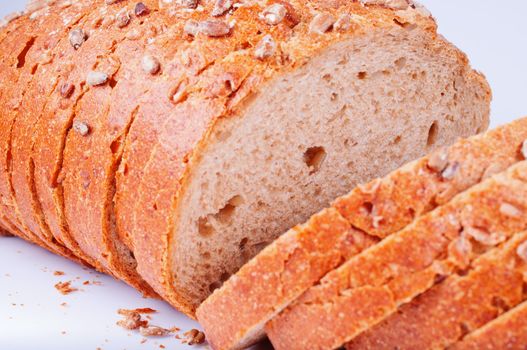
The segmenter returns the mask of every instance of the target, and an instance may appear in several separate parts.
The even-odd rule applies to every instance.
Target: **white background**
[[[135,333],[125,331],[114,325],[118,318],[116,310],[121,308],[151,307],[159,310],[152,323],[168,327],[177,326],[185,330],[198,326],[162,302],[144,299],[129,287],[106,276],[101,276],[15,238],[0,238],[0,350],[63,349],[94,350],[98,347],[105,350],[116,349],[158,349],[161,343],[169,349],[184,349],[175,338],[164,338],[140,344],[141,336]],[[492,126],[502,124],[527,114],[527,26],[525,16],[527,12],[527,0],[422,0],[438,20],[440,32],[467,53],[474,67],[485,73],[493,89]],[[84,290],[65,296],[60,295],[53,286],[56,282],[72,280],[74,286]],[[0,0],[0,16],[22,8],[24,1]],[[81,285],[86,281],[99,280],[103,285]],[[53,276],[55,270],[65,271],[66,276]],[[68,303],[66,307],[60,306],[64,302]]]

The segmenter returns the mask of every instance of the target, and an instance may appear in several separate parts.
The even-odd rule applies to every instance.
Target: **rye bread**
[[[455,274],[401,308],[391,317],[361,334],[347,345],[346,349],[386,349],[396,347],[400,349],[429,349],[448,348],[468,334],[473,332],[526,300],[524,286],[527,281],[527,257],[524,249],[527,244],[527,233],[523,232],[514,235],[508,242],[473,261],[469,267],[462,270],[462,274]],[[520,215],[525,216],[524,211],[507,204],[501,208],[511,221]]]
[[[355,188],[350,193],[336,200],[333,209],[316,214],[318,219],[323,218],[327,227],[320,231],[313,230],[309,224],[291,230],[283,235],[248,263],[200,306],[197,312],[198,319],[206,331],[209,340],[218,348],[236,348],[261,337],[264,324],[308,288],[314,284],[327,273],[351,256],[366,247],[364,241],[373,242],[396,231],[424,213],[451,199],[455,195],[494,173],[499,172],[524,158],[520,150],[527,137],[527,117],[486,133],[462,140],[447,148],[436,151],[431,155],[410,163],[391,173],[386,177]],[[275,283],[259,283],[264,279],[281,272],[277,267],[287,264],[289,256],[283,252],[294,252],[299,247],[305,246],[304,270],[288,271],[288,278],[277,278]],[[458,164],[458,175],[446,182],[437,172],[446,169],[448,163]],[[373,225],[372,208],[380,208],[383,218]],[[327,250],[319,237],[324,237],[327,244],[334,245],[333,249]],[[411,208],[414,212],[412,216],[406,215],[410,212],[401,208]],[[360,226],[368,232],[361,231],[349,222]],[[336,212],[336,208],[345,215],[347,220]],[[239,303],[238,298],[243,298],[248,303]],[[309,244],[310,238],[319,244]],[[338,242],[347,243],[339,246]]]
[[[512,217],[499,209],[504,205],[511,205],[522,211],[527,210],[527,183],[518,179],[519,175],[527,175],[527,162],[523,161],[513,166],[503,173],[498,174],[460,194],[448,203],[421,217],[405,228],[351,259],[337,269],[326,275],[319,283],[306,292],[266,326],[267,333],[275,349],[327,349],[338,348],[368,329],[396,313],[399,307],[410,302],[420,294],[425,292],[444,279],[469,266],[472,261],[500,243],[509,239],[516,233],[527,229],[527,216]],[[472,246],[472,254],[465,254],[466,250]],[[306,327],[314,332],[305,332]]]

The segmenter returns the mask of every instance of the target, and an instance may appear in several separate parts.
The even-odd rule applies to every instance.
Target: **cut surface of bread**
[[[422,159],[410,163],[391,173],[386,177],[355,188],[348,194],[336,200],[334,206],[347,217],[347,221],[333,209],[321,212],[312,218],[319,225],[308,224],[300,226],[284,234],[242,268],[238,273],[210,296],[197,310],[198,319],[206,331],[209,340],[216,348],[242,347],[263,335],[263,325],[330,270],[382,237],[394,232],[403,225],[456,195],[492,174],[503,170],[524,158],[519,151],[527,137],[527,119],[519,119],[513,123],[474,137],[458,142],[447,149],[442,149]],[[449,164],[458,164],[457,175],[447,181],[438,174]],[[293,265],[303,267],[295,269],[285,269],[292,254],[301,250],[303,255],[299,255]],[[384,217],[373,226],[373,206]],[[401,208],[410,208],[414,210],[413,216],[400,215]],[[349,225],[349,221],[356,223],[368,232],[361,231]],[[332,249],[327,249],[326,244],[332,245]],[[241,297],[246,303],[237,302]],[[279,278],[280,274],[288,278]],[[271,275],[274,280],[268,281]]]
[[[513,350],[523,350],[527,341],[527,333],[525,328],[527,324],[527,302],[525,302],[514,308],[477,330],[469,334],[461,341],[453,345],[448,349],[459,350],[479,350],[481,349],[496,350],[508,349]]]
[[[429,349],[448,348],[467,334],[473,332],[510,309],[525,301],[527,297],[523,288],[526,282],[527,262],[524,249],[527,245],[527,233],[523,232],[514,235],[512,239],[501,246],[477,259],[460,274],[455,274],[401,308],[391,317],[363,333],[347,345],[346,349],[387,349],[396,347],[400,349]],[[516,220],[515,216],[526,215],[523,210],[508,204],[501,208],[510,214],[510,220]]]
[[[400,306],[406,304],[445,278],[469,266],[472,261],[502,242],[506,241],[516,233],[527,229],[527,218],[523,215],[512,218],[510,213],[499,209],[507,204],[521,211],[527,210],[527,183],[518,179],[527,173],[527,162],[521,162],[511,167],[504,173],[498,174],[457,196],[450,202],[419,218],[406,228],[361,253],[324,277],[319,284],[308,290],[278,316],[268,323],[266,331],[275,349],[331,349],[340,347],[364,331],[394,314]],[[317,331],[305,332],[308,327]]]
[[[192,313],[203,299],[256,253],[290,227],[302,221],[356,184],[386,173],[407,161],[442,145],[453,143],[460,132],[465,135],[478,131],[486,107],[468,111],[467,104],[477,105],[489,97],[479,76],[462,67],[465,59],[449,46],[418,26],[410,31],[395,24],[392,18],[378,29],[360,35],[360,29],[348,40],[341,39],[310,56],[296,59],[297,52],[288,50],[294,46],[307,47],[312,44],[296,42],[281,46],[292,62],[305,61],[303,66],[263,83],[259,65],[248,72],[249,53],[231,54],[216,63],[200,80],[201,90],[192,94],[180,104],[168,122],[162,126],[156,148],[142,173],[141,196],[133,209],[135,213],[134,245],[139,271],[156,290],[174,303]],[[228,85],[255,90],[227,118],[224,109],[207,97],[225,71],[232,80]],[[375,8],[363,15],[364,7],[349,6],[368,20]],[[429,85],[430,79],[447,88],[442,94]],[[184,174],[179,184],[171,181],[174,174]],[[455,93],[454,80],[465,87]],[[154,261],[162,261],[166,265],[153,269]],[[238,101],[221,102],[228,108]],[[299,25],[293,30],[300,32],[307,29]],[[452,100],[461,94],[466,95],[457,102]],[[193,121],[186,120],[185,115],[194,115]],[[429,114],[430,105],[439,109]],[[204,103],[207,107],[205,111],[197,108]],[[305,40],[299,34],[294,40]]]

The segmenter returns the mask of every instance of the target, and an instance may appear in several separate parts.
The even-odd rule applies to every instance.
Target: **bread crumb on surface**
[[[61,294],[66,295],[67,295],[73,292],[78,291],[78,289],[71,286],[71,281],[66,281],[68,282],[60,282],[56,284],[55,283],[55,287]]]
[[[66,274],[62,271],[54,271],[53,275],[54,274],[56,276],[61,276]]]
[[[153,336],[160,337],[169,335],[172,332],[168,329],[166,329],[161,327],[155,326],[151,326],[147,325],[146,327],[141,326],[139,329],[141,335],[146,336],[146,337]]]
[[[187,342],[189,344],[187,345],[203,344],[205,341],[205,334],[202,332],[196,329],[191,329],[191,330],[184,333],[184,335],[186,339],[183,343]]]

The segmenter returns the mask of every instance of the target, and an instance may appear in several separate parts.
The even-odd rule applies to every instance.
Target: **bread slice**
[[[310,224],[300,226],[284,234],[242,268],[236,275],[217,290],[199,307],[197,313],[198,319],[207,332],[208,340],[218,348],[241,347],[262,336],[264,324],[325,274],[367,246],[366,242],[373,242],[395,231],[412,220],[480,181],[493,172],[501,171],[523,158],[519,150],[527,137],[527,119],[519,119],[513,123],[474,137],[458,142],[447,149],[441,149],[431,155],[410,163],[391,173],[386,177],[356,188],[347,195],[336,200],[334,206],[346,215],[347,220],[332,209],[320,213],[311,220],[324,220],[324,230],[314,230]],[[303,246],[305,270],[288,271],[288,279],[277,279],[277,283],[256,283],[270,275],[275,275],[281,272],[283,264],[288,261],[289,255],[283,253],[295,251],[299,246]],[[437,175],[437,159],[445,163],[459,164],[458,175],[447,182]],[[363,210],[375,206],[384,217],[374,225],[371,211]],[[414,211],[413,215],[399,215],[402,207],[411,207]],[[363,227],[368,233],[349,225],[349,220]],[[321,243],[319,236],[334,247],[326,251],[326,245]],[[242,304],[237,301],[241,297],[248,302]],[[410,211],[402,210],[406,214]]]
[[[274,27],[255,20],[263,10],[257,4],[234,11],[227,20],[236,22],[230,37],[220,42],[198,35],[175,60],[200,57],[197,84],[188,89],[167,120],[137,118],[128,137],[135,140],[133,154],[148,161],[146,167],[128,167],[126,176],[136,180],[121,188],[118,181],[117,197],[122,192],[140,193],[135,206],[130,206],[130,201],[121,203],[119,216],[131,218],[134,227],[130,230],[139,272],[160,294],[174,305],[189,314],[220,284],[266,245],[295,224],[302,222],[357,183],[385,174],[405,162],[442,145],[453,143],[460,134],[465,136],[486,127],[488,91],[480,76],[470,71],[465,57],[435,34],[435,25],[430,18],[420,16],[418,11],[409,7],[405,13],[415,14],[415,25],[401,26],[394,21],[400,14],[381,6],[365,6],[349,2],[343,8],[326,10],[312,23],[311,2],[291,1],[291,5],[301,20],[279,44],[280,53],[266,60],[254,59],[254,50],[239,50],[210,63],[207,54],[229,43],[229,38],[251,38],[252,28],[258,33],[274,33]],[[352,27],[342,32],[335,30],[320,34],[309,33],[310,22],[316,26],[321,17],[352,13]],[[448,89],[442,97],[426,76]],[[153,135],[158,141],[152,154],[150,141]],[[156,94],[153,100],[144,104],[149,108],[160,99]],[[432,105],[440,109],[430,113],[427,108]],[[183,71],[191,80],[197,75]],[[183,90],[184,79],[175,86]],[[128,164],[126,150],[123,167]],[[403,116],[400,122],[393,115]]]
[[[399,349],[431,349],[448,348],[467,334],[473,332],[484,325],[527,299],[523,287],[527,280],[527,262],[524,249],[527,244],[527,232],[517,234],[502,246],[475,260],[471,265],[467,274],[455,274],[401,308],[391,317],[360,335],[346,346],[347,349],[385,349],[397,347]],[[523,211],[508,204],[501,208],[512,216],[509,220],[515,220],[516,215],[526,215]],[[505,349],[504,346],[496,349]]]
[[[448,349],[457,350],[472,350],[487,349],[496,350],[505,349],[520,350],[524,348],[527,341],[527,333],[525,330],[527,323],[527,301],[505,313],[496,319],[488,323],[479,329],[469,334],[461,341],[453,345]]]
[[[59,82],[49,75],[49,70],[54,62],[61,41],[68,41],[68,35],[73,26],[77,25],[90,7],[82,1],[67,5],[62,2],[54,8],[46,6],[33,8],[32,19],[23,16],[28,23],[35,22],[36,39],[26,55],[26,65],[20,69],[20,78],[25,80],[24,89],[18,88],[22,92],[19,98],[19,107],[11,113],[12,125],[8,143],[10,161],[7,179],[10,195],[17,220],[23,224],[25,230],[35,234],[41,240],[54,247],[63,246],[61,242],[54,239],[42,216],[34,217],[25,205],[33,199],[34,194],[29,187],[26,192],[20,191],[20,184],[27,180],[28,175],[19,172],[19,168],[26,164],[26,159],[30,157],[32,144],[32,131],[37,123],[41,113],[42,107],[46,102],[49,95]],[[57,28],[59,29],[42,32],[42,28]],[[15,86],[11,90],[18,90]]]
[[[7,85],[2,90],[2,123],[0,136],[1,150],[0,192],[3,200],[4,208],[4,214],[9,221],[23,237],[65,257],[82,262],[73,253],[58,242],[47,240],[36,226],[28,227],[18,211],[13,195],[13,189],[11,179],[13,147],[12,142],[14,125],[20,111],[24,107],[23,100],[27,91],[26,87],[32,82],[37,69],[50,63],[51,56],[50,52],[56,43],[63,35],[67,35],[67,31],[56,30],[42,34],[42,28],[47,26],[54,28],[65,26],[64,18],[77,17],[78,5],[73,5],[65,7],[61,5],[50,7],[43,2],[42,7],[31,7],[31,11],[19,19],[26,21],[25,25],[18,25],[16,30],[2,42],[4,55],[1,60],[4,67],[2,84]],[[47,81],[52,86],[54,82]]]
[[[395,313],[399,307],[411,301],[420,294],[428,290],[443,279],[469,266],[472,261],[516,233],[527,229],[527,216],[511,217],[510,213],[499,208],[509,205],[520,211],[527,211],[527,183],[518,179],[518,174],[527,174],[527,162],[524,161],[456,196],[452,201],[421,217],[406,228],[349,260],[339,268],[329,273],[315,286],[308,290],[278,316],[267,324],[266,331],[275,349],[333,349],[341,346],[361,333]],[[472,254],[465,253],[473,245]],[[309,327],[313,332],[304,331]]]

